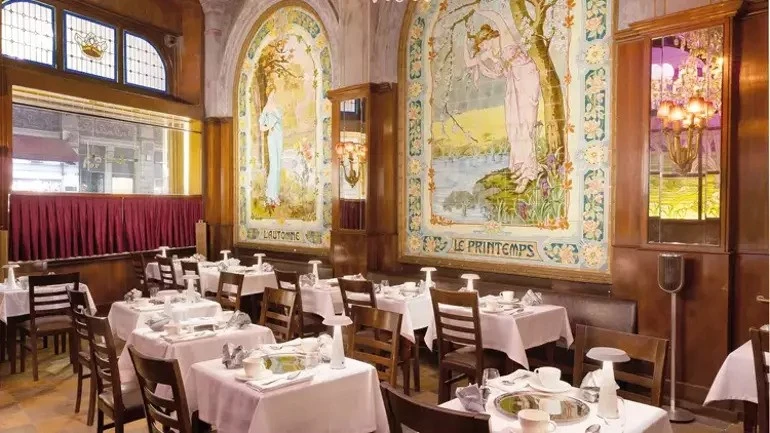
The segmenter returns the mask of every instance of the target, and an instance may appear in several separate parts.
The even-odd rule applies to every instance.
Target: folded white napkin
[[[515,317],[513,318],[518,318],[530,315],[534,313],[533,311],[526,309],[523,311],[510,314],[510,316]]]
[[[301,338],[297,338],[280,344],[264,344],[260,346],[258,350],[266,355],[279,354],[293,353],[297,352],[300,348],[302,340]]]
[[[255,390],[260,392],[264,392],[281,388],[296,384],[310,381],[313,377],[313,371],[304,370],[306,371],[301,371],[299,375],[291,379],[287,379],[297,373],[295,372],[282,374],[280,375],[272,375],[265,379],[246,382],[246,385]]]
[[[338,278],[330,278],[332,279],[320,280],[326,282],[330,284],[337,285],[339,284]]]
[[[136,311],[141,312],[147,312],[160,311],[164,309],[164,305],[157,305],[152,304],[148,305],[132,305],[131,308]]]
[[[519,369],[513,373],[489,381],[489,385],[494,388],[507,392],[517,392],[527,387],[530,382],[526,379],[533,374],[527,370]]]
[[[172,336],[164,335],[160,338],[169,343],[177,343],[190,341],[212,337],[217,334],[213,331],[201,331],[192,333],[176,335]]]
[[[472,384],[466,387],[460,387],[456,389],[456,396],[467,411],[480,413],[485,411],[484,399],[483,396],[482,391],[476,384]]]

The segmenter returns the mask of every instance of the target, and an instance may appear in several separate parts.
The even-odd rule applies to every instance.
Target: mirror
[[[366,125],[366,98],[356,98],[341,101],[339,105],[340,112],[339,139],[336,145],[336,151],[340,165],[339,170],[340,228],[352,230],[365,230],[365,209],[367,186],[367,168],[366,164],[368,148]]]
[[[648,176],[648,242],[720,245],[722,137],[722,100],[724,52],[724,33],[722,25],[652,39],[651,49],[649,157]]]

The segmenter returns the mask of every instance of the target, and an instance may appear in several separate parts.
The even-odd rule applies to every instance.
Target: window
[[[124,49],[125,55],[124,63],[125,71],[125,80],[126,84],[135,85],[165,92],[167,90],[166,79],[166,67],[157,49],[145,39],[125,31],[124,37],[125,45]]]
[[[65,69],[112,80],[116,80],[116,32],[114,28],[65,11]]]
[[[43,64],[54,66],[55,50],[54,23],[54,11],[53,7],[32,1],[21,1],[9,0],[2,5],[2,28],[0,32],[2,36],[2,54],[11,57]]]

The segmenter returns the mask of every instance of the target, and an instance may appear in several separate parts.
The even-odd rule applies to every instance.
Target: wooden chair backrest
[[[87,315],[95,314],[95,312],[91,311],[88,303],[87,292],[81,291],[68,290],[67,292],[70,304],[70,313],[74,330],[76,335],[76,352],[79,352],[83,350],[82,344],[84,341],[87,345],[90,340],[88,330]]]
[[[456,411],[426,404],[410,398],[397,390],[395,386],[382,381],[380,385],[391,433],[402,433],[402,424],[410,429],[422,433],[489,433],[489,415],[476,413]]]
[[[621,389],[617,393],[626,398],[659,407],[661,406],[664,369],[668,340],[644,335],[626,333],[618,331],[578,324],[575,345],[575,350],[573,372],[573,385],[579,387],[585,374],[590,371],[600,369],[602,365],[591,363],[586,363],[585,354],[593,347],[610,347],[624,350],[632,360],[639,361],[652,365],[652,375],[624,370],[624,364],[614,364],[616,381],[629,384],[636,388],[643,388],[651,390],[649,395],[634,391]]]
[[[222,271],[219,276],[216,300],[224,309],[240,310],[241,296],[243,287],[244,275]],[[234,291],[225,286],[236,286]]]
[[[263,296],[259,324],[272,330],[277,341],[289,341],[295,332],[293,325],[295,322],[293,319],[296,300],[297,292],[289,290],[266,287]]]
[[[139,288],[142,292],[144,296],[149,296],[149,289],[147,284],[146,269],[147,264],[143,255],[137,252],[131,254],[132,266],[134,273],[135,278],[138,284]]]
[[[68,274],[57,274],[33,276],[29,276],[29,307],[31,327],[35,330],[35,323],[37,318],[46,316],[61,315],[69,314],[70,306],[69,301],[68,290],[79,291],[79,273],[70,273]]]
[[[297,272],[291,271],[283,271],[276,269],[274,271],[278,285],[278,288],[286,290],[291,290],[296,292],[294,314],[296,318],[296,331],[301,335],[304,328],[303,312],[302,299],[300,290],[299,275]]]
[[[372,364],[377,368],[378,377],[383,381],[387,381],[395,386],[397,377],[399,356],[400,333],[402,318],[401,314],[358,305],[354,305],[350,307],[353,324],[348,328],[348,351],[351,358]]]
[[[439,361],[444,357],[452,345],[467,346],[475,346],[476,366],[483,366],[483,349],[478,300],[477,292],[467,292],[449,291],[432,288],[431,293],[439,352]]]
[[[140,390],[142,395],[149,432],[154,433],[164,433],[171,430],[180,433],[192,433],[191,419],[179,365],[177,359],[169,360],[160,359],[144,356],[130,344],[128,349],[135,368]],[[159,396],[155,393],[158,385],[165,385],[171,388],[172,394],[172,399]]]
[[[174,269],[173,259],[168,257],[156,256],[157,263],[159,268],[160,280],[164,290],[179,290],[181,287],[180,283],[176,280],[176,273]]]
[[[377,306],[373,283],[369,280],[355,280],[343,278],[339,278],[339,286],[343,302],[344,311],[347,316],[351,316],[351,305],[357,305],[372,308],[376,308]],[[350,297],[349,294],[358,294],[359,296]]]
[[[114,406],[116,411],[123,407],[122,394],[120,387],[121,382],[118,364],[118,355],[112,331],[107,317],[97,317],[90,315],[86,315],[88,330],[92,369],[92,373],[95,377],[98,394],[111,390],[113,397]],[[93,376],[91,380],[95,380]]]
[[[770,411],[768,407],[770,398],[769,395],[768,375],[770,372],[767,362],[766,355],[770,349],[769,335],[767,331],[762,331],[755,328],[751,328],[750,333],[756,381],[758,401],[757,410],[757,426],[760,433],[768,433],[770,429],[769,423]]]
[[[197,262],[192,262],[183,260],[179,262],[181,263],[182,275],[195,275],[199,277],[197,280],[192,280],[193,287],[196,292],[200,293],[200,277],[199,268]],[[180,283],[187,284],[184,280]],[[184,288],[188,288],[185,284]]]

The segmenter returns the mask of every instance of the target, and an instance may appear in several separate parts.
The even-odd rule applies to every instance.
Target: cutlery
[[[296,379],[301,374],[301,370],[294,373],[274,379],[272,380],[261,384],[261,386],[265,386],[270,385],[279,381],[284,380],[290,381]]]
[[[513,315],[524,312],[525,311],[524,308],[517,308],[519,309],[510,310],[512,311],[507,314],[512,315]]]
[[[601,426],[598,424],[595,424],[588,426],[585,431],[585,433],[599,433],[601,429]]]

